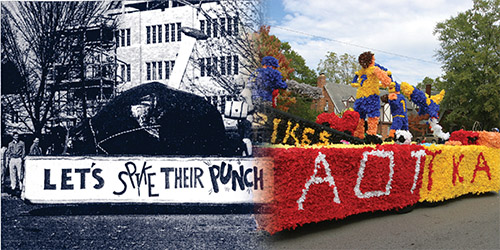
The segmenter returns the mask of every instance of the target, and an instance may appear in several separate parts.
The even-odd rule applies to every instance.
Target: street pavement
[[[2,249],[500,249],[500,197],[498,193],[490,193],[479,195],[468,195],[452,200],[445,201],[434,207],[418,204],[414,210],[405,214],[397,214],[393,212],[379,212],[354,215],[342,220],[308,224],[291,231],[286,230],[273,235],[257,230],[253,214],[254,208],[250,206],[170,206],[96,205],[32,205],[26,204],[18,198],[2,193],[1,245]]]
[[[91,205],[68,205],[64,206],[46,205],[28,205],[19,199],[6,194],[2,194],[2,235],[1,249],[268,249],[265,242],[268,235],[264,232],[256,230],[256,225],[253,215],[253,207],[245,206],[175,206]]]
[[[392,212],[381,212],[369,213],[352,216],[340,221],[330,221],[306,225],[291,231],[284,231],[276,234],[266,243],[274,249],[500,249],[500,195],[496,193],[488,193],[480,195],[467,195],[456,199],[445,201],[434,207],[418,204],[413,211],[403,214],[396,214]]]

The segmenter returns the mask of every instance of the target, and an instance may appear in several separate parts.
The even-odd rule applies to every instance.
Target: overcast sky
[[[441,64],[436,60],[435,55],[440,45],[436,35],[432,35],[436,24],[467,10],[473,7],[472,0],[321,0],[264,0],[266,7],[266,23],[271,26],[271,34],[276,35],[282,42],[289,42],[294,50],[304,57],[308,66],[316,71],[320,59],[324,59],[328,51],[332,51],[338,54],[348,53],[356,57],[363,52],[369,50],[375,53],[376,62],[392,71],[396,81],[405,81],[415,85],[426,77],[435,78],[442,75]]]

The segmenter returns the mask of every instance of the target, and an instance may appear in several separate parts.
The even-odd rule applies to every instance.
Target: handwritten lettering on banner
[[[139,157],[132,158],[114,157],[28,157],[26,161],[25,188],[24,198],[34,203],[122,202],[169,203],[185,202],[192,203],[265,203],[269,196],[264,193],[271,191],[272,184],[269,173],[272,168],[272,163],[267,159],[205,158],[161,158]]]
[[[306,223],[343,218],[349,215],[370,211],[385,210],[404,207],[416,203],[419,198],[418,190],[420,190],[423,165],[425,161],[426,151],[422,146],[412,145],[403,146],[399,145],[384,145],[373,148],[368,146],[347,148],[343,147],[311,148],[272,148],[269,153],[274,158],[275,183],[274,187],[275,191],[273,207],[274,211],[272,221],[266,225],[266,231],[275,232],[287,228],[292,228]]]
[[[454,198],[469,193],[481,193],[500,190],[500,149],[474,145],[468,146],[447,146],[442,145],[426,147],[430,155],[426,158],[426,168],[424,168],[422,189],[420,191],[420,201],[429,201],[431,202]]]

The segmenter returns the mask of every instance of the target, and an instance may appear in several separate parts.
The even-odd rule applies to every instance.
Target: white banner
[[[266,203],[272,193],[272,163],[270,159],[262,158],[194,158],[140,157],[27,157],[25,164],[25,176],[23,198],[33,203],[48,203],[52,204],[67,203],[225,203],[229,204],[238,203]]]

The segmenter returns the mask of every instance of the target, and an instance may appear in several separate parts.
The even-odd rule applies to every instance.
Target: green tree
[[[321,73],[325,74],[327,81],[342,84],[350,84],[353,77],[356,71],[360,69],[360,67],[355,57],[346,53],[339,55],[334,52],[327,52],[326,59],[320,59],[317,70],[320,74]]]
[[[422,81],[423,82],[419,82],[416,87],[417,88],[421,90],[425,91],[426,87],[426,85],[430,84],[431,86],[431,90],[434,91],[438,91],[442,89],[441,87],[443,83],[442,82],[440,78],[438,77],[435,79],[433,79],[429,77],[425,77]]]
[[[278,70],[281,72],[283,79],[289,79],[290,75],[294,70],[290,65],[292,61],[284,55],[284,51],[281,47],[282,43],[275,35],[270,35],[270,26],[261,26],[258,33],[254,33],[254,39],[256,47],[258,59],[260,63],[265,56],[272,56],[276,58],[279,62],[279,66]]]
[[[311,107],[313,100],[310,98],[294,93],[292,93],[292,95],[295,99],[295,103],[291,104],[289,109],[288,111],[289,113],[310,121],[315,122],[318,115],[322,113],[322,111],[318,111],[314,109],[311,108]]]
[[[500,105],[500,0],[474,0],[472,9],[460,13],[456,16],[437,24],[434,33],[438,35],[441,47],[437,53],[437,58],[443,62],[445,73],[442,85],[447,92],[441,105],[452,112],[445,118],[445,125],[465,126],[466,128],[471,129],[475,121],[479,121],[484,129],[489,129],[493,127],[500,127],[500,113],[498,108]]]
[[[290,67],[294,69],[289,78],[295,80],[298,82],[304,83],[312,85],[316,85],[317,79],[317,74],[306,65],[305,60],[302,56],[297,53],[296,51],[292,50],[290,45],[288,42],[284,42],[281,44],[281,48],[285,57],[291,60]]]

